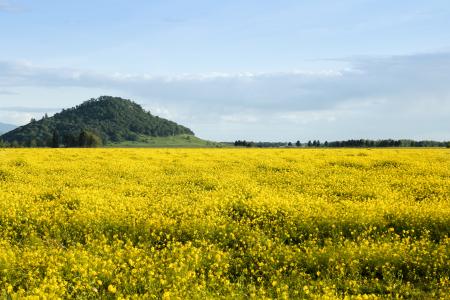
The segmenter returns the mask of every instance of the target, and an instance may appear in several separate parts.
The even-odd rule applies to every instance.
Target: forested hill
[[[50,117],[45,116],[40,120],[33,120],[28,124],[15,129],[1,136],[2,141],[10,143],[17,143],[24,146],[47,146],[53,143],[64,144],[68,147],[76,139],[80,138],[80,133],[85,132],[101,140],[102,143],[132,141],[137,140],[141,135],[157,137],[163,137],[184,134],[192,135],[194,134],[191,130],[172,121],[155,116],[145,110],[139,105],[132,101],[116,97],[102,96],[98,98],[89,100],[73,108],[67,109]]]

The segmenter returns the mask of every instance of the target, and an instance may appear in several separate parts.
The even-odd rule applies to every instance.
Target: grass
[[[151,148],[168,147],[179,148],[183,147],[190,148],[210,148],[223,147],[224,145],[220,143],[211,141],[204,140],[192,135],[188,135],[179,135],[164,137],[140,136],[137,141],[127,141],[116,143],[110,143],[105,146],[108,148]]]

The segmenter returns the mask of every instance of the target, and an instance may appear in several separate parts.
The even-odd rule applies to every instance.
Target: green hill
[[[192,135],[182,134],[184,135],[179,135],[164,137],[140,136],[138,140],[134,141],[113,142],[107,145],[107,147],[130,148],[137,148],[166,147],[187,147],[191,148],[208,147],[224,147],[225,145],[221,143],[210,141],[204,140]]]
[[[13,143],[25,146],[49,146],[57,144],[67,146],[78,146],[82,139],[94,139],[105,145],[112,144],[116,145],[137,144],[156,138],[179,136],[194,136],[193,132],[188,128],[171,121],[153,115],[145,110],[139,105],[132,101],[116,97],[103,96],[96,99],[89,100],[73,108],[67,109],[50,117],[45,117],[40,120],[32,120],[29,124],[17,128],[1,136],[3,142]]]

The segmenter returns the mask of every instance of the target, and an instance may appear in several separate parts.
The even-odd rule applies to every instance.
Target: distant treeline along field
[[[445,147],[450,148],[450,141],[438,141],[428,140],[418,141],[406,139],[397,140],[389,139],[376,140],[360,139],[350,139],[352,140],[336,141],[330,142],[326,141],[322,143],[318,140],[309,141],[304,143],[300,142],[299,140],[295,142],[257,142],[242,140],[238,140],[233,143],[225,143],[238,147],[257,147],[261,148],[270,147],[299,147],[322,148],[330,147],[331,148],[344,147],[355,148],[362,147],[366,148],[379,147]]]

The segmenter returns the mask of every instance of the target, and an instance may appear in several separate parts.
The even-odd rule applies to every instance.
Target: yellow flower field
[[[266,298],[305,299],[450,298],[450,149],[143,149],[0,149],[0,297],[14,299],[29,296],[60,298],[229,299]]]

